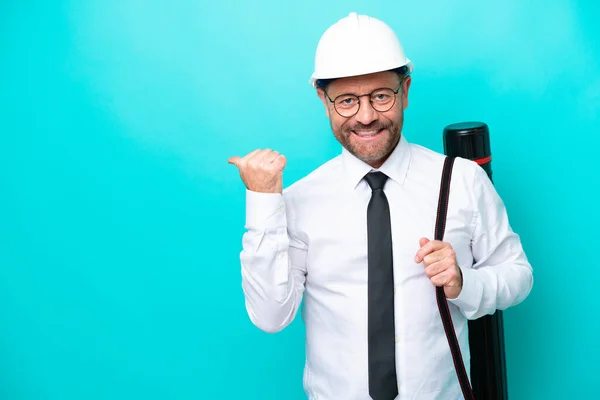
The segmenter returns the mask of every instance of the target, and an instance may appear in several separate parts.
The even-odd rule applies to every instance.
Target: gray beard
[[[387,158],[399,142],[401,134],[401,127],[403,123],[403,114],[399,126],[391,121],[375,121],[368,125],[357,122],[351,125],[345,125],[341,127],[336,131],[330,120],[330,125],[333,133],[336,138],[344,148],[356,157],[364,162],[369,163]],[[380,130],[385,128],[390,134],[381,150],[374,154],[366,155],[357,153],[360,151],[353,144],[350,138],[354,135],[353,130]]]

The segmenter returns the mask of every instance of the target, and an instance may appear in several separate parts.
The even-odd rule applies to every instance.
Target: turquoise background
[[[527,301],[505,313],[508,376],[511,399],[583,399],[595,392],[600,355],[597,288],[598,175],[596,169],[600,129],[600,5],[591,1],[297,1],[190,1],[156,2],[104,0],[88,1],[0,1],[0,400],[239,399],[302,399],[303,333],[301,319],[279,334],[269,335],[252,326],[244,310],[239,261],[244,221],[244,189],[236,169],[226,159],[264,146],[287,154],[286,185],[296,180],[339,152],[318,98],[308,84],[317,40],[328,26],[353,10],[382,18],[395,29],[415,67],[404,134],[412,141],[442,152],[442,129],[449,122],[483,120],[491,126],[494,179],[535,269],[535,287]]]

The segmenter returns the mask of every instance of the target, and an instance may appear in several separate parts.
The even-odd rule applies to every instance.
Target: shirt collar
[[[399,142],[388,158],[378,170],[386,174],[388,178],[401,185],[404,183],[407,173],[410,161],[410,149],[407,141],[402,134]],[[351,189],[355,189],[357,184],[363,179],[366,174],[374,169],[368,164],[357,158],[346,149],[342,147],[342,160],[346,183]]]

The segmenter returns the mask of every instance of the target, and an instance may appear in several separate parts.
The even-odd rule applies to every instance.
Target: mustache
[[[379,130],[386,129],[391,130],[392,124],[388,122],[378,121],[374,121],[367,125],[357,122],[349,126],[345,127],[344,131],[351,132],[349,131],[374,130]]]

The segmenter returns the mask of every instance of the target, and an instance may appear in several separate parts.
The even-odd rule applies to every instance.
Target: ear
[[[402,95],[402,101],[404,111],[408,106],[408,95],[409,89],[412,81],[410,75],[408,75],[404,80],[403,84]]]
[[[319,88],[318,90],[317,88],[317,94],[323,103],[325,107],[327,119],[328,118],[330,117],[329,113],[328,100],[323,90]]]

